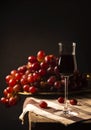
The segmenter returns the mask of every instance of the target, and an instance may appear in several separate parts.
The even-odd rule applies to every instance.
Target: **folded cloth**
[[[22,120],[22,124],[24,124],[24,116],[28,111],[29,113],[29,111],[34,113],[38,115],[40,115],[47,118],[54,120],[61,123],[65,125],[68,125],[79,121],[86,120],[91,118],[91,102],[88,100],[84,99],[84,101],[80,100],[82,101],[79,100],[79,104],[74,106],[71,105],[70,107],[72,110],[71,114],[74,116],[66,116],[62,115],[62,111],[64,106],[64,104],[62,104],[58,103],[58,101],[54,99],[52,100],[41,99],[35,98],[29,97],[31,98],[27,98],[24,103],[23,107],[23,111],[19,117],[20,120]],[[44,109],[45,108],[40,108],[39,106],[39,102],[42,100],[46,102],[47,102],[48,106],[48,107]]]

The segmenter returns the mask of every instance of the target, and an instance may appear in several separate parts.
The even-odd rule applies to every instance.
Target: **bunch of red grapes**
[[[41,50],[37,52],[36,56],[32,55],[29,56],[26,64],[21,66],[16,69],[11,71],[10,74],[5,77],[5,81],[7,85],[7,86],[3,91],[3,97],[1,97],[0,101],[7,106],[11,106],[16,105],[20,98],[19,97],[19,92],[28,93],[34,94],[42,92],[60,92],[64,90],[64,77],[60,74],[58,66],[58,62],[59,58],[52,54],[48,55],[46,54],[44,50]],[[77,72],[73,72],[73,74],[69,79],[69,89],[71,90],[75,90],[80,89],[86,86],[87,86],[87,82],[86,77],[82,74],[79,73],[79,71],[75,71]]]

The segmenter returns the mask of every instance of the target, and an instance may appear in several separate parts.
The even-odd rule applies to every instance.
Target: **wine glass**
[[[75,52],[76,48],[76,43],[68,44],[64,44],[60,43],[58,44],[59,46],[59,55],[60,55],[58,63],[60,73],[61,73],[62,76],[63,74],[65,86],[64,94],[65,98],[65,103],[64,108],[62,112],[62,114],[67,115],[65,116],[74,115],[78,113],[73,112],[68,105],[68,100],[67,102],[68,98],[68,88],[69,76],[71,76],[76,69],[77,71],[77,65]]]

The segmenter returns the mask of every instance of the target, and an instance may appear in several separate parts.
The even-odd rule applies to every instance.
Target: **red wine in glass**
[[[59,69],[60,73],[64,74],[65,75],[70,75],[71,74],[77,69],[76,64],[76,60],[75,55],[68,54],[64,54],[60,56],[58,64]]]

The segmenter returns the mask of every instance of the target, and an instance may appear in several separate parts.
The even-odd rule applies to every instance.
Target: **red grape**
[[[43,101],[40,101],[39,104],[40,107],[43,108],[47,108],[48,106],[47,102]]]
[[[22,73],[16,72],[15,77],[16,80],[20,80],[22,76]]]
[[[11,80],[10,78],[8,85],[9,83],[9,86],[13,87],[16,83],[16,79],[12,78]]]
[[[40,66],[39,62],[34,62],[31,66],[31,67],[33,71],[37,71],[40,67]]]
[[[13,70],[9,73],[13,76],[15,76],[15,75],[17,71],[18,70]]]
[[[9,98],[9,105],[12,106],[16,104],[17,100],[17,98],[12,96],[12,97]]]
[[[75,99],[70,99],[69,101],[71,105],[77,105],[77,100]]]
[[[40,79],[40,73],[38,72],[34,72],[33,75],[34,80],[37,81]]]
[[[52,75],[53,73],[54,75],[54,68],[51,66],[50,65],[47,69],[47,73]]]
[[[46,55],[44,59],[44,61],[48,64],[52,65],[54,67],[56,64],[56,60],[55,56],[51,54],[52,55]]]
[[[30,85],[26,84],[23,86],[23,90],[27,92],[29,92]]]
[[[18,92],[21,91],[21,85],[19,84],[17,84],[13,86],[13,90],[14,92]]]
[[[29,76],[27,78],[28,83],[33,83],[35,80],[33,75]]]
[[[60,73],[57,65],[56,67],[55,65],[54,70],[54,71],[56,75],[60,75]]]
[[[6,102],[6,98],[5,97],[1,97],[0,102],[5,104]]]
[[[3,90],[4,97],[8,97],[7,96],[8,93],[7,88]]]
[[[58,100],[59,103],[64,103],[64,98],[63,97],[59,97]]]
[[[45,55],[45,51],[43,50],[41,50],[37,52],[37,59],[40,63],[41,62],[44,60]]]
[[[20,80],[21,85],[27,84],[28,83],[27,78],[26,74],[25,76],[24,74]]]
[[[40,69],[39,72],[40,75],[43,76],[46,74],[46,70],[44,69]]]
[[[33,94],[37,92],[37,88],[35,86],[31,86],[29,89],[29,92]]]
[[[47,63],[43,61],[40,63],[40,67],[43,69],[47,69],[49,67],[48,63]]]
[[[8,93],[12,93],[13,92],[13,88],[9,86],[6,88],[6,89]]]
[[[24,74],[27,69],[26,65],[24,65],[19,67],[18,68],[17,70],[19,70],[17,71]]]
[[[47,81],[48,85],[53,85],[56,80],[56,77],[54,76],[50,76]]]
[[[59,81],[55,81],[54,83],[54,87],[58,89],[61,87],[61,82]]]
[[[29,56],[28,59],[29,62],[32,63],[37,62],[37,60],[36,56]]]
[[[7,75],[5,78],[6,83],[9,83],[9,80],[12,79],[12,75]]]

